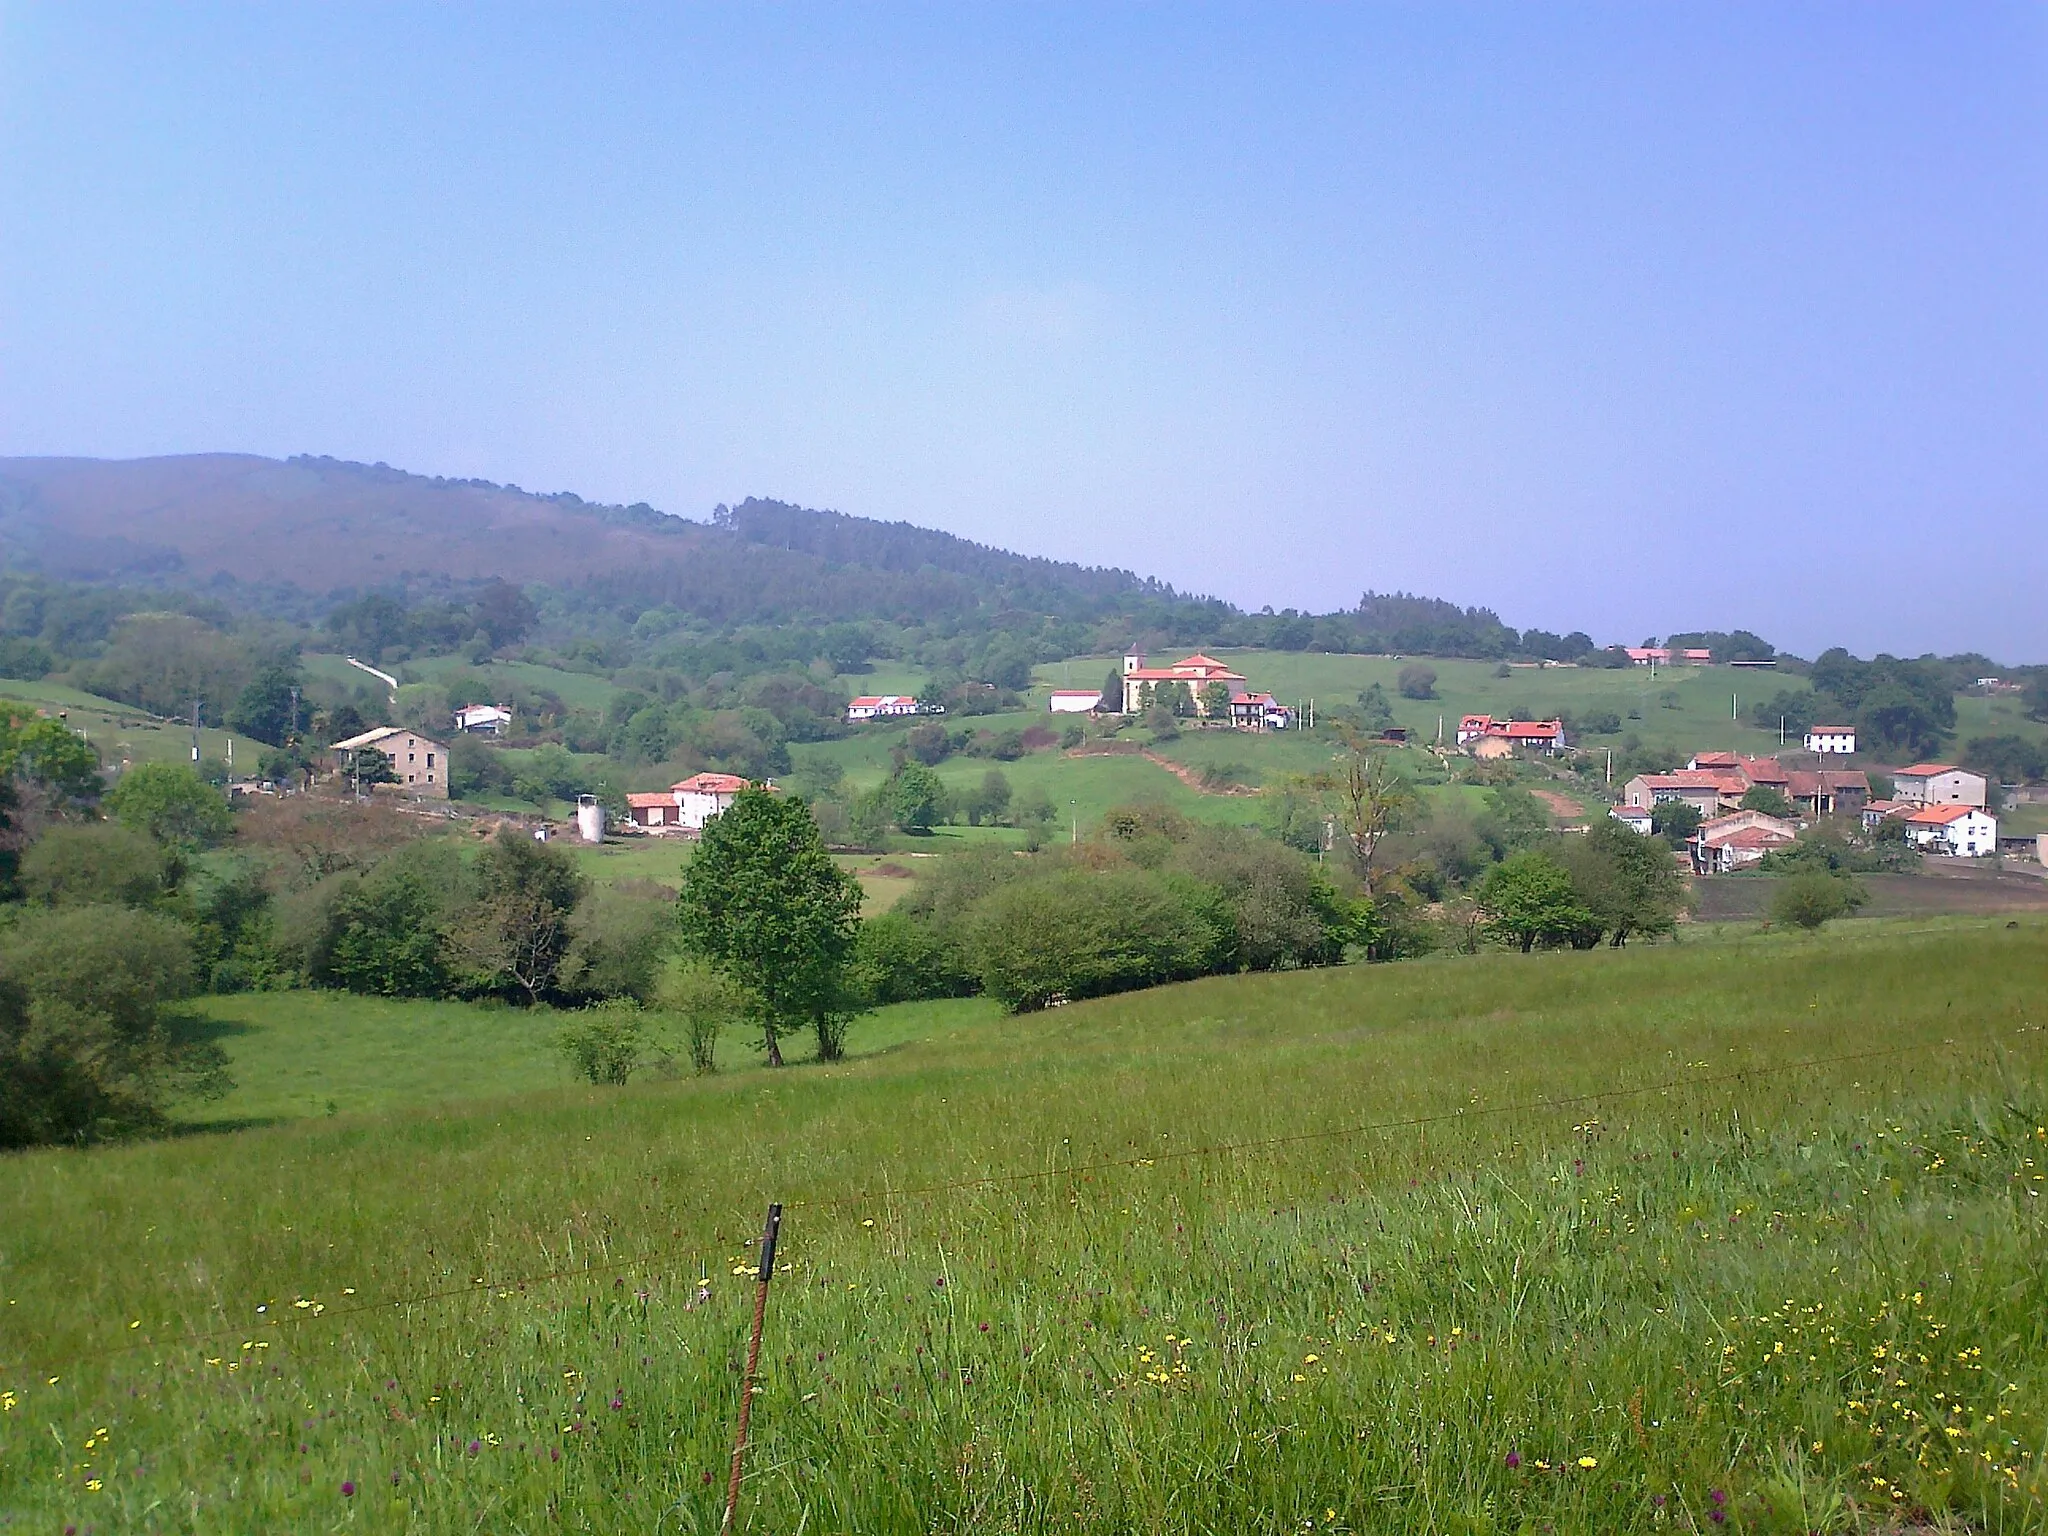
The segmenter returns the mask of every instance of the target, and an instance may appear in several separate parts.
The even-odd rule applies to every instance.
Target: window
[[[435,762],[435,757],[434,753],[430,751],[426,757],[427,767],[432,768]]]

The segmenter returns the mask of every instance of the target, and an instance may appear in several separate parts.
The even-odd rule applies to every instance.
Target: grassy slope
[[[191,733],[189,726],[159,719],[146,711],[51,682],[0,679],[0,700],[15,699],[51,712],[66,711],[70,725],[84,732],[110,770],[124,762],[190,761]],[[237,773],[253,773],[264,747],[250,738],[215,728],[201,728],[201,753],[208,759],[226,760],[231,739]]]
[[[749,1286],[735,1273],[768,1196],[790,1201],[747,1502],[749,1530],[1652,1530],[1702,1528],[1719,1492],[1739,1529],[1875,1528],[1892,1507],[1952,1509],[1979,1529],[2040,1529],[2048,1406],[2047,1042],[2031,1015],[2048,982],[2048,933],[2036,923],[1912,929],[1217,980],[1010,1021],[967,1020],[841,1067],[549,1094],[103,1151],[13,1158],[0,1185],[0,1386],[0,1504],[35,1529],[88,1520],[106,1529],[709,1530],[715,1523]],[[1234,1156],[1174,1156],[1205,1145],[1393,1122]],[[1037,1182],[911,1192],[985,1171],[1048,1171],[1113,1161]],[[452,1288],[464,1295],[394,1310],[383,1298]],[[1896,1048],[1906,1053],[1813,1066],[1816,1057]]]

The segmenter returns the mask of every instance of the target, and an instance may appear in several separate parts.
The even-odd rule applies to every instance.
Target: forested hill
[[[939,531],[751,498],[697,523],[642,504],[618,507],[477,480],[448,479],[326,458],[209,454],[116,461],[73,458],[0,459],[0,568],[51,580],[202,591],[215,601],[315,618],[340,602],[371,592],[446,598],[495,579],[554,594],[549,610],[635,624],[654,610],[697,629],[870,622],[1032,636],[1038,648],[1197,644],[1490,656],[1579,653],[1592,648],[1586,636],[1519,635],[1490,611],[1430,599],[1367,593],[1358,608],[1328,615],[1250,613],[1130,572],[1014,554]]]

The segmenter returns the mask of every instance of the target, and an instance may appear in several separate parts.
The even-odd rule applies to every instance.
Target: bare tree
[[[1337,769],[1313,776],[1309,783],[1334,810],[1350,850],[1354,869],[1370,893],[1375,889],[1375,859],[1385,835],[1396,829],[1415,800],[1414,791],[1388,760],[1388,753],[1379,743],[1348,727],[1344,733],[1345,757]]]

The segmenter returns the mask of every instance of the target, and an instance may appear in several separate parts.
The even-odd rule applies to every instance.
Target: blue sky
[[[1751,626],[1794,648],[1982,649],[2011,660],[2048,660],[2048,7],[1958,5],[1495,7],[112,7],[0,2],[0,453],[316,452],[654,505],[693,516],[751,493],[926,524],[1031,552],[1127,566],[1252,606],[1344,607],[1366,588],[1419,590],[1496,607],[1508,621],[1632,640],[1678,628]]]

